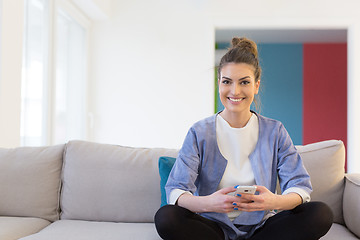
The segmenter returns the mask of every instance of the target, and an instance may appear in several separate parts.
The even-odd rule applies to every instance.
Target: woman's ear
[[[261,83],[260,79],[256,82],[255,83],[255,87],[256,89],[255,94],[258,94],[260,85],[260,81]]]

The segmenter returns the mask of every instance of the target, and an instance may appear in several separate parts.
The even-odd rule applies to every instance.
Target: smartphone
[[[235,194],[236,197],[237,195],[238,194],[255,194],[256,190],[256,186],[237,186]]]

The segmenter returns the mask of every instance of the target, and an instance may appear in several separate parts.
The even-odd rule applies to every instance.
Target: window
[[[89,24],[85,17],[68,2],[64,0],[60,1],[48,0],[27,0],[26,4],[24,54],[23,67],[22,98],[21,137],[21,145],[26,146],[34,146],[64,143],[72,139],[86,139],[87,120],[86,115],[87,111],[86,98],[87,87],[86,82],[86,55]]]
[[[86,136],[86,92],[83,90],[86,89],[85,67],[85,46],[86,30],[65,12],[59,8],[56,18],[56,68],[55,89],[54,122],[53,143],[63,143],[71,139],[84,139]]]
[[[46,135],[48,127],[47,114],[48,114],[47,87],[48,79],[47,75],[48,59],[48,44],[49,40],[48,33],[49,26],[48,15],[49,10],[48,1],[44,0],[30,0],[25,2],[25,17],[24,48],[22,87],[22,101],[21,124],[21,145],[42,145],[47,143],[47,135]]]

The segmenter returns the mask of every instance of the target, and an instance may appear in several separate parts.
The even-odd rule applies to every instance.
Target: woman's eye
[[[247,81],[243,81],[239,84],[243,85],[247,85],[251,82]]]
[[[222,83],[225,84],[229,84],[231,82],[228,80],[223,80]]]

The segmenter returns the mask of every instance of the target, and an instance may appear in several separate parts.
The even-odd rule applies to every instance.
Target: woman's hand
[[[242,201],[235,202],[237,210],[250,212],[254,211],[275,210],[273,209],[281,210],[285,210],[292,209],[303,202],[299,195],[295,193],[291,193],[284,195],[278,195],[273,193],[263,186],[256,186],[259,193],[259,195],[244,194],[240,197]]]
[[[238,202],[242,200],[238,197],[233,196],[233,194],[228,194],[236,191],[235,187],[228,187],[219,190],[210,195],[206,196],[195,196],[188,194],[184,194],[180,196],[177,202],[178,206],[184,207],[194,212],[209,212],[228,213],[234,211],[234,207],[236,207],[233,202]]]
[[[238,197],[236,197],[232,195],[228,195],[228,194],[236,191],[237,190],[233,187],[228,187],[219,190],[208,196],[206,196],[207,206],[208,204],[207,211],[209,212],[228,213],[234,211],[234,202],[239,201]]]

